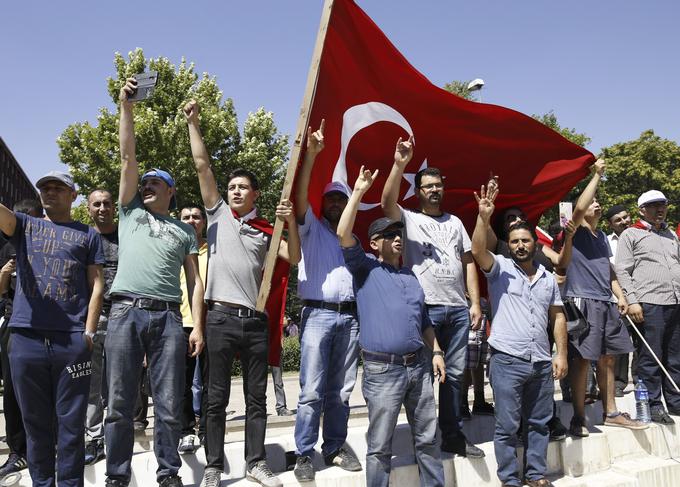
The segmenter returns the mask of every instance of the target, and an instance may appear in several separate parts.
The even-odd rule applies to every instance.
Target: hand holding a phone
[[[1,268],[0,269],[0,274],[12,275],[16,270],[16,259],[12,258]]]
[[[121,105],[124,104],[128,106],[131,106],[133,102],[128,99],[136,92],[137,86],[137,80],[133,77],[129,77],[131,78],[127,78],[125,85],[121,89],[119,95],[119,100],[121,103]]]

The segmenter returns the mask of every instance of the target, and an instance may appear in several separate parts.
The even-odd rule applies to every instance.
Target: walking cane
[[[655,360],[668,379],[674,387],[676,391],[680,393],[680,389],[661,362],[655,353],[645,339],[635,324],[627,314],[626,317],[634,330],[652,355]]]

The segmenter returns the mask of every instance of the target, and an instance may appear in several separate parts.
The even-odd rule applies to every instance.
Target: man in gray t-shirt
[[[445,350],[446,380],[440,387],[439,425],[442,432],[442,450],[465,456],[480,458],[484,456],[484,452],[469,442],[462,431],[461,402],[462,389],[461,385],[465,368],[468,335],[470,327],[476,330],[481,326],[481,311],[477,271],[470,250],[470,239],[460,220],[456,217],[442,210],[441,205],[444,194],[443,177],[438,169],[429,167],[418,172],[414,178],[419,204],[418,210],[406,210],[399,205],[400,183],[405,169],[413,155],[413,136],[407,141],[398,140],[396,147],[393,167],[383,189],[381,205],[387,217],[405,222],[405,241],[404,264],[413,270],[425,292],[425,300],[429,317],[433,324],[439,344]],[[471,303],[470,309],[466,304],[465,293],[466,287]]]
[[[256,310],[257,301],[265,259],[270,242],[271,226],[257,214],[255,203],[260,193],[256,176],[248,170],[238,168],[228,176],[228,203],[220,195],[200,129],[198,104],[192,100],[183,108],[188,124],[191,147],[203,200],[208,217],[208,228],[207,232],[209,263],[206,298],[208,305],[207,323],[208,367],[206,438],[206,466],[203,482],[203,487],[218,487],[224,467],[224,441],[226,412],[230,391],[231,367],[234,356],[238,353],[243,364],[246,405],[245,457],[247,464],[247,478],[270,487],[283,485],[267,465],[264,444],[266,421],[266,393],[268,366],[268,329],[267,316]],[[288,224],[288,242],[282,241],[278,250],[278,256],[296,265],[300,260],[300,243],[292,205],[289,200],[282,200],[275,213]]]

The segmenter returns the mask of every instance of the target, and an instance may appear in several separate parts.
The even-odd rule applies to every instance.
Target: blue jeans
[[[134,410],[139,390],[143,359],[146,354],[151,389],[155,413],[154,450],[158,464],[157,479],[177,474],[181,466],[181,460],[177,451],[180,434],[180,427],[185,375],[185,360],[187,353],[187,342],[182,326],[182,318],[179,311],[154,311],[113,303],[110,314],[105,345],[106,361],[106,374],[108,386],[108,414],[105,421],[105,438],[107,457],[106,473],[109,478],[129,482],[131,474],[131,460],[134,440],[133,423]]]
[[[328,455],[336,452],[345,442],[347,435],[347,425],[349,414],[349,399],[357,377],[359,324],[354,314],[342,313],[324,309],[305,307],[302,313],[300,392],[295,428],[296,454],[311,456],[318,438],[320,418],[322,411],[324,416],[322,454]]]
[[[440,346],[445,352],[446,378],[444,383],[439,385],[439,425],[444,443],[462,439],[461,396],[461,385],[466,362],[467,344],[470,327],[469,309],[464,306],[455,307],[440,305],[428,305],[427,310]]]
[[[552,375],[552,365],[550,361],[533,362],[494,350],[490,362],[490,378],[495,400],[495,419],[494,448],[498,467],[497,474],[501,482],[510,486],[522,486],[520,467],[516,455],[516,449],[518,441],[517,434],[521,419],[524,419],[527,430],[526,467],[526,479],[535,480],[545,477],[549,436],[548,424],[553,414],[554,381]]]
[[[388,487],[391,469],[392,439],[402,404],[405,408],[413,439],[416,459],[419,467],[420,483],[422,487],[444,486],[444,475],[439,446],[436,441],[437,426],[434,396],[427,356],[430,355],[421,349],[418,363],[410,367],[369,361],[364,362],[364,369],[362,391],[368,407],[369,417],[369,425],[367,434],[366,483],[367,487]]]

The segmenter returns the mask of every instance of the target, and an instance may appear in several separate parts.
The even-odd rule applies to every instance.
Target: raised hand
[[[200,112],[200,106],[196,100],[193,99],[186,103],[183,108],[183,112],[186,118],[188,123],[198,123],[198,116]]]
[[[125,85],[121,89],[119,93],[119,100],[121,104],[130,105],[135,102],[129,101],[129,96],[133,95],[137,87],[137,82],[135,78],[131,77],[127,79]]]
[[[606,167],[606,163],[604,159],[598,159],[591,167],[595,172],[601,176],[604,174]]]
[[[354,186],[354,190],[365,194],[372,185],[376,178],[379,172],[377,168],[372,174],[370,170],[365,170],[363,164],[360,169],[359,175],[356,181]]]
[[[492,187],[487,189],[483,184],[480,189],[480,193],[474,192],[474,195],[478,205],[479,216],[484,220],[488,222],[495,208],[494,202],[499,192],[498,187]]]
[[[290,224],[294,221],[295,215],[292,202],[287,199],[282,199],[276,209],[276,216],[281,220]]]
[[[489,176],[489,180],[487,183],[487,190],[495,189],[497,190],[499,189],[499,185],[498,180],[499,180],[499,176],[493,174],[493,171],[490,171]]]
[[[325,146],[324,139],[325,119],[322,119],[319,129],[316,131],[312,131],[311,125],[307,131],[307,152],[311,154],[316,155],[322,151]]]
[[[414,138],[412,134],[407,141],[403,141],[401,137],[398,139],[395,150],[394,159],[394,163],[398,166],[403,170],[410,161],[412,159],[414,147]]]

